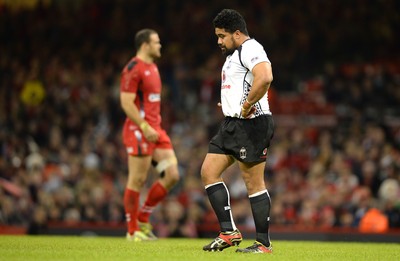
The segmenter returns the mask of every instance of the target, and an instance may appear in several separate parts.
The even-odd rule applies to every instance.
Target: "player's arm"
[[[271,63],[267,62],[261,62],[254,66],[252,70],[252,73],[254,77],[253,84],[246,100],[242,106],[241,117],[248,118],[255,112],[255,108],[252,106],[256,103],[265,95],[269,88],[273,79],[272,68]]]
[[[134,101],[136,97],[136,93],[126,92],[121,92],[120,95],[120,100],[121,106],[128,118],[138,125],[141,129],[143,133],[147,140],[151,142],[155,142],[157,141],[159,137],[159,133],[150,126],[140,115],[139,109],[137,107],[134,102]]]

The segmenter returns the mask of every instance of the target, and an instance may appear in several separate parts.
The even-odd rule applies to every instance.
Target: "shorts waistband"
[[[238,118],[240,117],[225,116],[225,119],[228,120],[252,120],[261,118],[265,117],[268,118],[273,116],[269,114],[262,114],[264,115],[260,115],[253,118],[248,119]]]

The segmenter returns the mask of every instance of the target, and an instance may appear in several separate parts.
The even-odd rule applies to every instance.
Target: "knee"
[[[176,184],[180,179],[180,177],[178,169],[178,163],[176,158],[174,157],[170,157],[172,158],[165,159],[157,163],[155,166],[156,171],[160,174],[161,179],[164,180],[164,184],[169,188],[170,188]]]
[[[176,184],[180,179],[180,177],[177,165],[174,165],[172,166],[166,170],[165,174],[165,178],[167,179],[171,186]]]

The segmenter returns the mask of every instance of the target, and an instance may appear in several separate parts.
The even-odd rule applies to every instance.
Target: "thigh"
[[[255,163],[251,163],[239,162],[239,167],[241,171],[242,175],[244,181],[249,195],[253,194],[255,193],[266,189],[264,177],[264,172],[266,163],[265,162]]]
[[[170,138],[164,129],[160,128],[161,129],[156,129],[159,134],[159,138],[157,142],[154,144],[153,149],[170,149],[173,153],[173,148],[172,143]]]
[[[222,173],[230,166],[235,162],[234,158],[232,156],[223,154],[208,153],[206,156],[201,169],[201,175],[204,186],[205,185],[213,184],[222,181]]]
[[[133,190],[138,191],[141,189],[147,178],[149,169],[150,169],[151,163],[151,156],[138,156],[128,155],[128,173],[129,171],[127,185],[128,188]]]
[[[154,161],[159,162],[166,159],[172,158],[176,158],[176,156],[174,150],[169,148],[157,148],[155,149],[154,149],[152,157]]]
[[[274,125],[273,120],[271,116],[264,115],[253,119],[247,120],[240,120],[236,122],[235,140],[237,144],[235,157],[241,162],[254,163],[259,163],[265,161],[267,157],[267,152],[270,145],[270,142],[273,136],[274,129]]]

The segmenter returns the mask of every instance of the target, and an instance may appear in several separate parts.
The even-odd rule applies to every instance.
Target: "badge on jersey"
[[[245,159],[247,156],[247,151],[243,146],[240,150],[239,154],[241,159]]]

